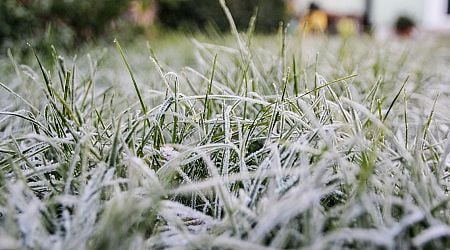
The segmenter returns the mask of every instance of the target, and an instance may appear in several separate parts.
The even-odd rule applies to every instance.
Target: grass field
[[[294,35],[257,36],[250,32],[237,35],[188,38],[173,34],[147,44],[143,39],[127,45],[113,44],[105,48],[93,47],[60,57],[56,51],[53,60],[31,60],[20,63],[12,56],[0,58],[0,249],[160,249],[164,248],[185,249],[279,249],[294,248],[317,249],[444,249],[450,245],[450,207],[448,194],[450,186],[450,47],[446,38],[429,37],[425,39],[379,41],[371,38],[306,37],[302,39]]]

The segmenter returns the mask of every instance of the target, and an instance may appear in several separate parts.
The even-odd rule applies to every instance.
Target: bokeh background
[[[6,48],[17,48],[25,51],[28,43],[39,48],[52,44],[60,48],[75,48],[87,42],[109,41],[118,37],[123,41],[132,40],[141,35],[151,39],[165,33],[174,31],[190,33],[194,32],[219,33],[228,31],[229,25],[218,1],[214,0],[43,0],[1,0],[0,5],[0,43],[1,53],[4,54]],[[334,28],[340,19],[351,19],[358,31],[363,29],[359,26],[370,24],[370,29],[378,34],[387,34],[401,17],[406,19],[421,29],[438,33],[447,33],[450,29],[450,0],[316,0],[316,4],[329,15],[328,33],[337,33]],[[301,19],[308,13],[308,9],[313,1],[299,0],[226,0],[239,30],[248,29],[251,17],[257,13],[256,32],[273,33],[280,27],[280,22],[290,23],[291,31],[295,31]]]
[[[191,32],[207,31],[212,32],[222,32],[228,30],[228,24],[218,1],[210,0],[102,0],[95,1],[86,0],[1,0],[0,5],[0,47],[26,46],[26,43],[32,43],[35,47],[49,42],[59,47],[70,48],[79,46],[86,42],[94,42],[100,39],[110,39],[118,36],[122,40],[130,40],[135,39],[137,35],[144,35],[153,38],[163,33],[172,31]],[[256,28],[262,32],[273,32],[277,29],[279,22],[286,19],[286,3],[282,0],[251,0],[247,1],[229,0],[227,4],[233,13],[238,28],[246,28],[252,16],[258,7],[259,16]]]

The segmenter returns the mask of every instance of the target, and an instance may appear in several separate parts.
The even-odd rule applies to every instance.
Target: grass
[[[133,45],[89,49],[78,57],[60,56],[55,49],[53,61],[41,62],[38,50],[36,60],[21,64],[12,56],[0,59],[0,174],[0,248],[75,249],[153,249],[172,248],[277,249],[294,248],[317,249],[442,249],[450,244],[449,172],[450,78],[448,71],[450,53],[445,38],[381,41],[365,37],[356,37],[343,40],[336,37],[308,37],[301,39],[295,35],[261,36],[253,34],[249,32],[214,38],[173,36],[159,42],[136,41]]]

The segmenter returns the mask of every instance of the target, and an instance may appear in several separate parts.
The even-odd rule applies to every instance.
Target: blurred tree
[[[78,38],[84,40],[92,38],[103,33],[108,24],[110,24],[112,20],[116,19],[126,11],[131,1],[129,0],[103,0],[99,1],[87,0],[67,0],[63,1],[59,0],[52,0],[51,14],[68,25],[73,28]]]
[[[59,46],[69,47],[79,44],[79,42],[89,40],[105,33],[112,22],[119,17],[127,10],[131,0],[27,0],[0,0],[0,48],[10,47],[18,41],[21,41],[20,46],[27,42],[32,42],[34,46],[52,43]]]
[[[202,30],[211,24],[216,27],[221,31],[229,30],[229,25],[218,0],[157,0],[159,12],[158,13],[160,23],[166,27],[179,29],[196,30]],[[284,0],[228,0],[226,2],[232,13],[237,27],[242,30],[247,28],[251,18],[258,7],[258,16],[256,24],[256,30],[262,32],[272,32],[277,30],[280,21],[285,20],[285,13],[286,9]]]
[[[16,40],[24,37],[25,36],[31,36],[36,35],[37,30],[36,27],[45,26],[42,16],[49,10],[48,1],[43,0],[30,1],[2,0],[0,0],[0,46],[4,43],[10,44]]]
[[[22,46],[27,42],[32,43],[34,47],[54,45],[69,48],[82,44],[83,41],[95,39],[98,35],[119,34],[128,34],[139,30],[127,24],[134,23],[142,27],[145,32],[154,20],[155,9],[157,9],[159,22],[163,27],[190,30],[203,30],[211,25],[221,31],[229,30],[229,25],[218,0],[0,0],[0,55],[2,48]],[[280,21],[285,19],[285,0],[226,0],[231,11],[238,29],[246,29],[252,16],[258,7],[258,18],[256,24],[256,31],[271,32],[277,29]],[[128,17],[128,21],[112,22],[124,16]],[[125,32],[108,32],[116,30],[111,29],[114,25]],[[123,18],[119,20],[127,20]]]

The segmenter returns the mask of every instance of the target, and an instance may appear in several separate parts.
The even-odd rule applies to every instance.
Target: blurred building
[[[407,16],[413,19],[419,27],[427,30],[438,31],[450,31],[450,0],[313,0],[288,0],[298,16],[306,12],[310,3],[314,2],[320,5],[324,10],[332,15],[339,16],[350,16],[363,18],[365,12],[367,13],[373,26],[378,29],[387,29],[392,27],[399,16]]]

